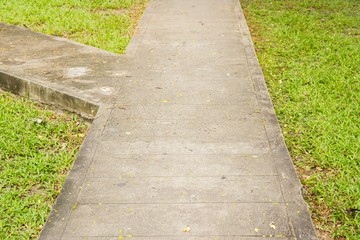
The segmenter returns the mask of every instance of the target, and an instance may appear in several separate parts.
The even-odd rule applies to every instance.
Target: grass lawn
[[[7,0],[0,3],[0,22],[23,26],[37,32],[68,38],[75,41],[117,53],[124,53],[137,23],[140,18],[148,0],[49,0]]]
[[[9,94],[0,92],[0,239],[36,239],[43,226],[65,178],[77,154],[78,149],[86,134],[88,127],[74,116],[61,116],[48,111],[41,106],[26,99],[14,97]],[[40,32],[68,38],[83,43],[118,53],[123,53],[128,43],[146,5],[147,0],[114,0],[110,1],[94,0],[9,0],[0,2],[0,21],[21,26]]]
[[[78,149],[86,134],[88,127],[74,116],[64,116],[58,115],[31,101],[5,93],[0,92],[0,209],[0,239],[28,239],[37,237],[44,223],[65,178],[77,154]]]
[[[310,206],[313,219],[320,239],[360,239],[360,95],[360,1],[355,0],[241,0],[255,46],[285,139],[299,176],[307,191],[306,200]]]

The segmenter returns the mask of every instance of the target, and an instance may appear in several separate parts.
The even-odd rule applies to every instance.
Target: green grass
[[[50,0],[7,0],[0,3],[0,22],[23,26],[35,31],[68,38],[75,41],[107,50],[118,53],[124,53],[125,49],[129,42],[135,27],[148,0]]]
[[[307,190],[307,201],[310,205],[313,218],[319,234],[337,239],[360,239],[360,212],[351,209],[360,209],[360,17],[360,1],[354,0],[271,0],[241,0],[257,52],[284,136],[291,155],[303,184]]]
[[[16,98],[7,93],[0,93],[0,210],[0,239],[28,239],[37,237],[48,215],[67,173],[71,166],[79,147],[85,136],[88,127],[74,116],[63,116],[57,115],[30,101],[22,98]]]

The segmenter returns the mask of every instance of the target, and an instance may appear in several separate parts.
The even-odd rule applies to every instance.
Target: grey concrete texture
[[[88,134],[41,234],[39,239],[162,239],[217,240],[291,239],[308,240],[317,239],[308,208],[301,195],[301,187],[286,147],[264,80],[245,19],[238,0],[151,0],[124,55],[119,55],[59,38],[37,33],[10,25],[0,24],[0,87],[67,110],[73,111],[93,120],[92,126]]]

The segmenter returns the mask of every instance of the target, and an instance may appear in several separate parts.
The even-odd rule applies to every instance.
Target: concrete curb
[[[288,204],[287,211],[292,220],[289,223],[292,228],[291,230],[296,238],[296,239],[313,240],[318,240],[309,212],[309,207],[303,199],[301,192],[302,187],[295,170],[285,143],[282,133],[265,81],[255,50],[247,24],[239,1],[235,1],[239,3],[235,10],[238,14],[239,25],[243,36],[242,41],[245,47],[249,68],[254,87],[257,97],[261,113],[265,122],[264,126],[266,130],[271,147],[272,156],[276,166],[278,174],[278,179],[283,190],[284,189],[291,189],[293,192],[285,192],[282,190],[285,200]],[[293,202],[297,202],[298,204],[293,204]]]
[[[147,7],[146,8],[147,14],[143,14],[140,20],[139,19],[139,23],[135,30],[135,31],[127,47],[125,52],[125,56],[131,57],[135,56],[136,52],[137,52],[138,48],[141,43],[143,39],[144,32],[145,32],[152,17],[152,16],[153,15],[148,13],[151,12],[152,4],[148,3]]]
[[[71,169],[57,198],[53,208],[40,235],[39,239],[59,239],[66,227],[68,222],[63,220],[70,218],[72,211],[76,208],[78,196],[82,189],[81,186],[83,186],[87,172],[94,158],[94,154],[96,153],[98,144],[101,140],[102,133],[105,128],[110,115],[112,111],[112,107],[108,106],[101,106],[98,111],[97,115],[93,122],[91,127],[81,147],[77,157]],[[56,222],[56,227],[54,223],[54,222]]]
[[[18,95],[29,97],[30,99],[54,106],[57,108],[75,113],[86,119],[90,120],[94,119],[99,108],[99,105],[91,102],[58,90],[53,88],[36,83],[29,80],[6,73],[0,71],[0,88]]]

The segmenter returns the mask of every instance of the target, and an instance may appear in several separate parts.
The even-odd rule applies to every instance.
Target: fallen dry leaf
[[[271,228],[275,230],[276,228],[275,224],[272,222],[271,221],[270,226]]]

